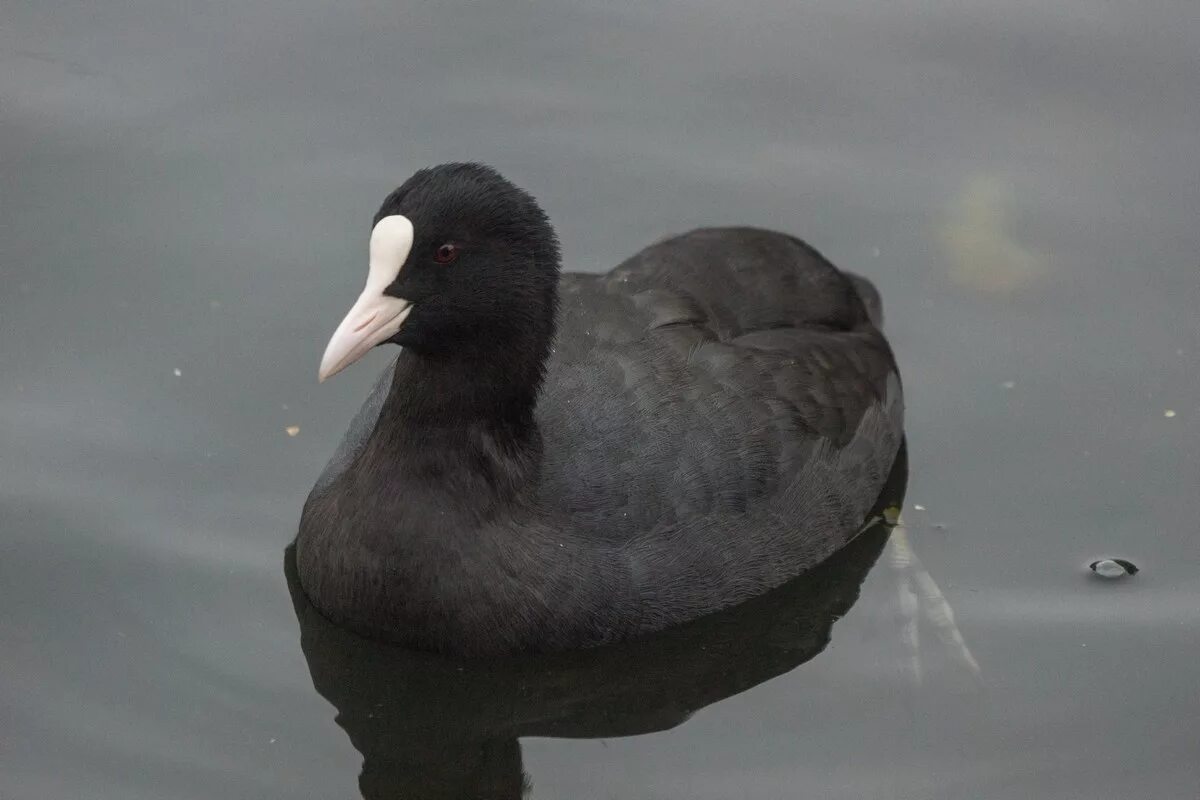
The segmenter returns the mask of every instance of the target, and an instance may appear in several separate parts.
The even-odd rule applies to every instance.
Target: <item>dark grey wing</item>
[[[671,525],[697,526],[727,514],[729,526],[750,524],[746,515],[767,512],[815,519],[800,491],[826,492],[826,513],[849,519],[868,508],[886,477],[899,442],[903,405],[893,355],[873,321],[879,298],[866,281],[840,272],[811,248],[789,236],[750,228],[694,231],[646,249],[604,276],[564,274],[560,302],[560,331],[538,409],[546,448],[541,500],[613,543],[626,542]]]
[[[817,565],[855,536],[884,484],[902,440],[903,397],[893,355],[877,325],[883,316],[878,294],[867,280],[839,271],[812,248],[789,236],[753,229],[718,229],[692,232],[648,248],[604,276],[564,276],[559,332],[538,411],[547,447],[541,499],[602,542],[629,568],[633,596],[641,598],[637,631],[650,631],[752,597]]]
[[[747,332],[783,328],[821,328],[847,331],[872,320],[871,305],[881,309],[875,289],[865,280],[840,271],[811,246],[794,237],[772,231],[744,228],[701,228],[651,245],[614,268],[609,280],[623,285],[630,294],[648,290],[675,297],[684,304],[677,309],[689,323],[703,326],[719,340],[726,341]]]
[[[751,598],[816,566],[856,536],[881,490],[901,444],[902,402],[898,377],[890,376],[883,398],[866,409],[849,439],[837,448],[830,439],[814,439],[806,458],[765,498],[743,511],[717,507],[683,520],[666,522],[630,539],[626,547],[636,594],[645,599],[638,632],[646,632]]]
[[[353,462],[362,450],[374,429],[391,386],[398,356],[383,371],[367,398],[351,422],[342,440],[316,482],[311,494],[320,494],[338,478]]]

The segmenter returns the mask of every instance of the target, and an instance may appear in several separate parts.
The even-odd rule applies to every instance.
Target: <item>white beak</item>
[[[380,219],[371,235],[369,273],[365,289],[335,331],[326,348],[319,368],[318,377],[321,382],[358,360],[372,348],[396,334],[413,308],[412,303],[405,299],[384,294],[384,290],[395,281],[411,250],[414,235],[412,223],[405,216],[395,215]]]

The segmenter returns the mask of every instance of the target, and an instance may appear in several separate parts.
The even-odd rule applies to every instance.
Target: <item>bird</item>
[[[811,246],[789,234],[753,227],[702,227],[652,243],[604,274],[562,271],[558,236],[538,201],[487,164],[456,162],[421,169],[386,197],[372,220],[366,286],[328,342],[317,375],[322,382],[384,344],[399,346],[306,499],[294,543],[298,583],[314,607],[330,621],[363,636],[413,649],[469,657],[493,657],[583,649],[643,637],[741,603],[805,574],[855,538],[884,485],[903,440],[904,394],[894,354],[883,333],[880,295],[867,279],[838,269]]]

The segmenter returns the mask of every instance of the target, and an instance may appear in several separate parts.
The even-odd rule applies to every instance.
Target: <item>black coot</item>
[[[854,537],[885,482],[902,439],[903,401],[894,358],[881,332],[878,295],[866,280],[839,271],[808,245],[788,235],[751,228],[701,229],[647,247],[606,275],[560,273],[556,234],[534,199],[485,165],[451,164],[420,171],[388,197],[374,219],[367,286],[330,341],[319,371],[322,380],[386,341],[403,347],[369,397],[306,502],[295,547],[300,584],[317,609],[354,631],[417,648],[476,655],[595,646],[657,630],[757,596],[818,564]]]

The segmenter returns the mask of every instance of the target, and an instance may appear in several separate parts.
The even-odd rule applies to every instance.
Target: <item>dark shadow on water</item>
[[[292,546],[286,550],[284,568],[301,630],[301,644],[316,690],[338,709],[336,720],[364,759],[359,785],[365,799],[521,798],[528,790],[519,743],[519,737],[606,738],[662,731],[680,725],[698,710],[792,670],[820,653],[828,643],[833,623],[849,611],[888,538],[890,526],[878,521],[825,563],[779,589],[730,609],[642,640],[588,651],[487,661],[456,660],[369,641],[327,622],[304,597],[297,580]],[[907,480],[907,452],[903,449],[870,518],[902,503]]]

